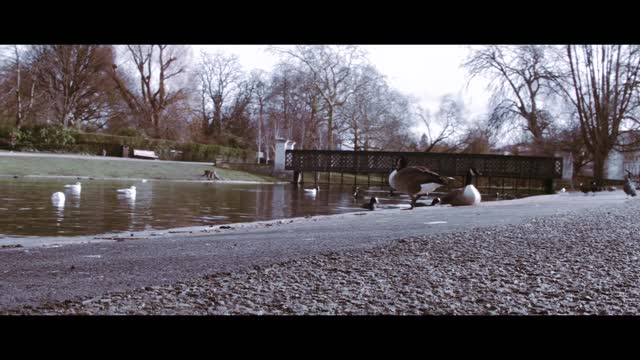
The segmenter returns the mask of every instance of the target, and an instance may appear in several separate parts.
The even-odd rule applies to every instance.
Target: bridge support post
[[[554,193],[553,188],[553,179],[545,179],[544,182],[544,189],[546,194],[552,194]]]

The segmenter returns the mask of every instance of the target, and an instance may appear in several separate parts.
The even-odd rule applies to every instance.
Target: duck
[[[584,193],[586,195],[591,191],[590,187],[588,187],[583,183],[581,182],[579,185],[580,191]]]
[[[136,188],[135,186],[131,186],[131,187],[123,189],[119,189],[118,188],[117,193],[127,196],[135,196],[136,194]]]
[[[319,190],[319,186],[317,185],[316,184],[313,188],[309,189],[304,189],[305,194],[312,195],[316,195]]]
[[[63,206],[65,202],[66,198],[64,193],[62,192],[56,192],[52,194],[51,199],[52,202],[54,206]]]
[[[482,174],[473,168],[469,168],[468,173],[467,171],[465,186],[462,188],[455,189],[451,191],[441,198],[441,204],[449,204],[453,206],[459,206],[476,205],[481,202],[481,196],[479,192],[476,187],[472,183],[473,177]]]
[[[637,195],[635,187],[632,181],[631,180],[631,175],[629,172],[629,174],[626,178],[625,183],[623,187],[624,192],[627,194],[627,198],[628,200],[629,196],[634,197]]]
[[[64,185],[64,188],[74,191],[79,192],[81,191],[81,183],[79,182],[74,183],[76,184],[70,184]]]
[[[421,197],[427,195],[439,187],[447,183],[451,178],[442,176],[434,171],[422,166],[413,166],[407,167],[407,162],[403,157],[397,160],[395,174],[390,175],[390,186],[396,191],[408,194],[411,198],[411,205],[410,209],[414,209],[417,200]]]
[[[364,191],[358,187],[355,187],[355,190],[353,196],[355,199],[362,198],[364,195]]]
[[[379,204],[377,197],[373,196],[368,203],[365,203],[361,205],[362,208],[367,209],[372,211],[375,210],[377,204]]]

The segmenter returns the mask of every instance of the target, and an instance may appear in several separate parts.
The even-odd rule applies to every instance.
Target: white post
[[[285,168],[285,162],[286,150],[291,150],[294,148],[295,142],[289,140],[281,139],[276,139],[275,153],[274,166],[274,170],[279,171],[283,171]]]

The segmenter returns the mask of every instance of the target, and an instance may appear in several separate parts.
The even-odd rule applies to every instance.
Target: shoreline
[[[5,250],[9,249],[32,248],[40,247],[44,248],[118,241],[134,240],[171,239],[172,237],[188,235],[194,238],[228,232],[230,230],[252,230],[286,224],[302,225],[322,221],[342,222],[355,216],[368,215],[379,217],[400,217],[421,212],[436,214],[446,212],[455,212],[459,210],[470,211],[485,208],[532,204],[536,206],[564,197],[579,197],[579,195],[564,194],[550,194],[548,195],[538,195],[520,199],[484,202],[479,205],[473,206],[453,207],[449,205],[430,207],[418,207],[409,214],[405,213],[405,209],[409,209],[409,204],[400,205],[396,208],[384,209],[378,209],[374,211],[360,210],[344,213],[325,215],[311,215],[267,220],[229,223],[214,225],[187,226],[163,229],[152,229],[148,230],[111,232],[89,235],[67,236],[9,236],[0,238],[0,246],[6,246]],[[17,245],[21,246],[18,248],[8,248]]]
[[[201,180],[179,179],[166,179],[144,178],[124,178],[102,177],[86,176],[64,175],[0,175],[0,178],[17,178],[55,178],[68,179],[91,180],[109,180],[132,181],[142,181],[143,179],[149,181],[185,182],[203,183],[240,184],[260,184],[277,185],[288,184],[291,182],[283,181],[278,182],[239,180]]]

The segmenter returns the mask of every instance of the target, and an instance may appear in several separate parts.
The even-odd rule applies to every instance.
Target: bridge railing
[[[549,180],[562,177],[562,158],[556,157],[521,156],[472,154],[428,153],[404,152],[363,151],[305,150],[286,150],[285,169],[297,172],[334,172],[357,173],[391,173],[397,159],[402,155],[406,158],[409,166],[416,165],[425,166],[445,176],[464,176],[470,167],[476,168],[483,176],[517,178],[540,179]]]

